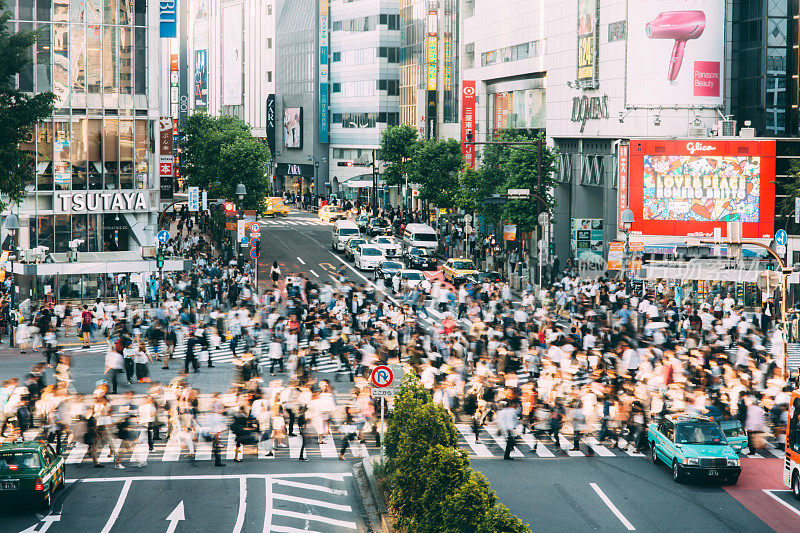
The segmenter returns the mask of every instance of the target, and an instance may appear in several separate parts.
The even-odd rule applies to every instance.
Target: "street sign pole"
[[[381,399],[381,405],[380,428],[380,435],[381,439],[380,454],[380,460],[382,464],[384,460],[384,408],[386,400],[383,396]]]

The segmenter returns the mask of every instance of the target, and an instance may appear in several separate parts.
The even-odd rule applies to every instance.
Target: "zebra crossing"
[[[619,441],[620,446],[614,448],[598,442],[596,437],[590,435],[581,437],[579,450],[572,449],[574,443],[572,434],[561,432],[558,447],[552,438],[529,432],[519,433],[511,457],[517,459],[571,459],[587,457],[591,449],[595,457],[609,458],[646,458],[646,453],[636,452],[631,444],[623,439]],[[123,465],[162,462],[192,461],[191,451],[186,440],[175,435],[168,440],[155,441],[153,450],[149,450],[146,440],[135,443],[132,449],[121,454]],[[505,438],[492,426],[480,428],[476,437],[470,424],[456,423],[459,446],[465,450],[471,459],[503,459],[506,442]],[[244,446],[242,450],[243,461],[299,459],[302,442],[301,436],[288,436],[285,440],[285,447],[273,447],[266,442],[256,445]],[[338,459],[338,453],[343,444],[343,438],[335,429],[332,435],[326,435],[321,444],[315,435],[306,437],[304,455],[312,460]],[[346,459],[380,456],[380,451],[372,434],[367,434],[364,443],[356,439],[350,440],[344,454]],[[69,445],[64,453],[68,465],[92,465],[92,459],[88,446],[80,442]],[[213,461],[212,444],[201,439],[192,443],[195,462]],[[223,460],[233,460],[235,455],[235,436],[227,430],[220,437],[220,450]],[[113,463],[120,443],[119,439],[113,439],[99,451],[98,460],[100,464]],[[782,458],[784,453],[781,449],[770,446],[746,457],[757,459]],[[746,455],[746,449],[741,452],[742,457]]]
[[[263,218],[258,220],[259,224],[263,227],[269,228],[270,227],[309,226],[327,226],[331,224],[323,222],[314,216],[288,216],[290,217],[278,218]]]

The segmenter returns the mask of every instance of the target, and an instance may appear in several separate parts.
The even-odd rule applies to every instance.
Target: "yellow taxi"
[[[442,267],[443,278],[451,283],[456,284],[464,282],[468,277],[477,273],[474,263],[470,259],[452,258],[446,261]]]
[[[341,219],[347,218],[346,213],[342,209],[337,206],[327,205],[320,207],[318,213],[319,220],[325,223],[330,223],[336,220]]]
[[[286,216],[290,213],[290,209],[285,203],[284,199],[280,197],[268,197],[266,200],[265,216]]]

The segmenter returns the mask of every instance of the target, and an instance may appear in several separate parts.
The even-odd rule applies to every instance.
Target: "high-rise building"
[[[754,1],[740,0],[728,0],[731,31],[727,35],[727,46],[730,51],[730,72],[727,102],[730,113],[740,126],[749,120],[757,135],[768,136],[798,136],[800,132],[800,114],[798,107],[800,96],[800,51],[797,46],[800,35],[800,9],[796,1],[788,0]]]
[[[399,0],[367,0],[356,2],[333,0],[331,4],[330,61],[330,192],[348,198],[364,197],[373,186],[372,163],[380,146],[381,133],[388,127],[399,124],[399,57],[400,53]]]
[[[143,272],[155,270],[155,260],[148,261],[155,239],[160,204],[157,143],[161,88],[159,77],[163,40],[159,36],[159,9],[145,0],[35,2],[31,0],[12,0],[6,4],[12,13],[11,30],[39,30],[40,36],[30,52],[31,62],[18,77],[19,88],[29,92],[53,91],[58,97],[53,116],[37,124],[21,148],[32,151],[34,159],[26,180],[27,197],[18,205],[11,205],[3,215],[13,212],[19,217],[17,244],[23,251],[18,259],[31,264],[14,264],[20,300],[40,297],[49,289],[59,298],[114,295],[114,285],[130,287],[132,296],[144,294]],[[32,251],[38,248],[50,256],[46,263]]]

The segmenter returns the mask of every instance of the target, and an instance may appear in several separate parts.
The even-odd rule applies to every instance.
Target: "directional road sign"
[[[247,245],[249,242],[248,238],[244,236],[242,238],[241,236],[240,243],[243,245]]]
[[[158,232],[157,237],[159,242],[163,244],[166,243],[169,239],[169,232],[166,230],[162,230]]]
[[[787,243],[788,237],[786,231],[782,229],[780,229],[776,231],[775,236],[775,243],[781,246],[785,245]]]

